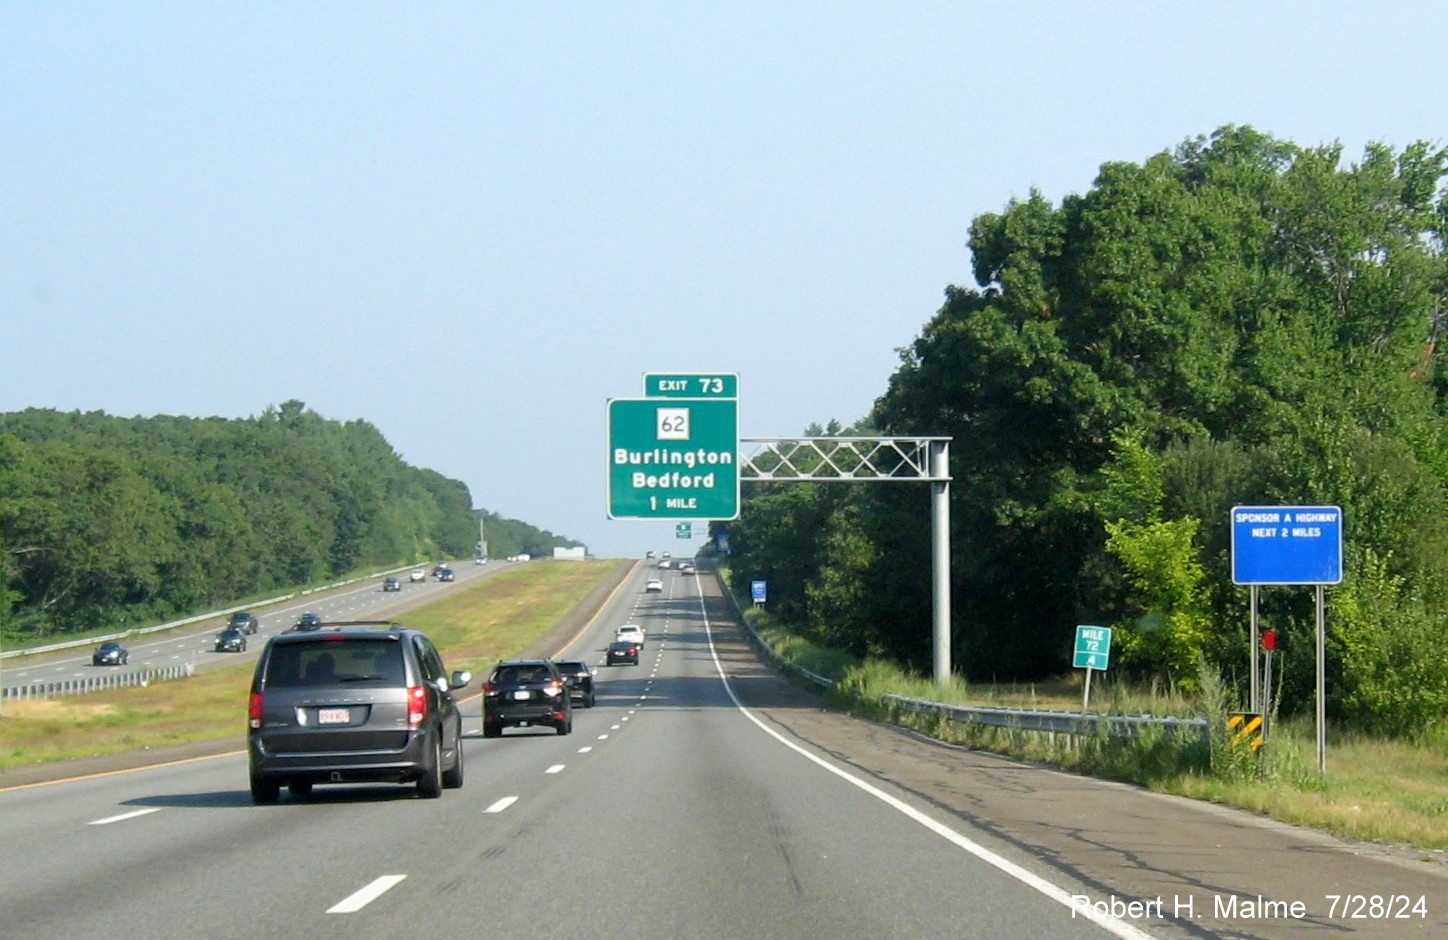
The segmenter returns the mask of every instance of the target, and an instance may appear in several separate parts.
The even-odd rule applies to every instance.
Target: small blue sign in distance
[[[1295,585],[1338,584],[1342,581],[1343,523],[1341,508],[1336,506],[1238,506],[1231,509],[1232,583],[1242,585]]]
[[[766,601],[767,597],[767,582],[764,580],[752,580],[750,585],[751,589],[751,599],[757,603],[762,603]]]

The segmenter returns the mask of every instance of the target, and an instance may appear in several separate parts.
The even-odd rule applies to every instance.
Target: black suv
[[[594,707],[595,697],[594,672],[585,661],[555,661],[555,664],[563,676],[572,698],[587,708]]]
[[[563,675],[551,660],[514,660],[498,662],[484,687],[483,716],[483,737],[499,737],[506,726],[551,725],[560,736],[572,733],[572,708],[571,697]]]
[[[283,784],[295,796],[306,796],[317,783],[415,782],[420,796],[435,799],[446,788],[462,787],[464,771],[461,715],[453,694],[472,679],[468,672],[447,673],[436,647],[424,634],[395,623],[368,621],[323,623],[316,631],[285,633],[271,638],[259,659],[250,692],[248,744],[251,795],[256,804],[275,803]]]
[[[215,652],[234,652],[241,653],[247,650],[247,642],[244,634],[238,627],[227,627],[216,636],[214,643]]]
[[[259,629],[259,621],[250,611],[238,611],[231,614],[227,627],[238,629],[247,634],[256,634]]]
[[[313,612],[305,612],[300,617],[294,627],[295,630],[304,632],[318,630],[323,622],[322,618],[317,614]]]

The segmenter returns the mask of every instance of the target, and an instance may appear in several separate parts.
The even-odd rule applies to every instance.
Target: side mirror
[[[465,686],[470,682],[472,677],[470,672],[460,670],[453,673],[451,677],[451,686],[454,688],[461,688]]]

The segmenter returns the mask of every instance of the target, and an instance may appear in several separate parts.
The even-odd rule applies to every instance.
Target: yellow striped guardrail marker
[[[1226,722],[1228,731],[1232,733],[1232,745],[1237,746],[1247,742],[1255,749],[1263,745],[1264,717],[1261,713],[1245,712],[1234,712],[1229,714]]]

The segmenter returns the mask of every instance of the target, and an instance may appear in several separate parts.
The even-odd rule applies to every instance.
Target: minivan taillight
[[[427,713],[427,702],[426,691],[424,687],[408,687],[408,718],[409,726],[416,726],[422,723]]]
[[[254,692],[250,695],[249,704],[249,727],[252,729],[260,729],[262,725],[263,701],[263,695],[259,692]]]

